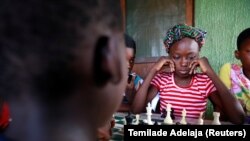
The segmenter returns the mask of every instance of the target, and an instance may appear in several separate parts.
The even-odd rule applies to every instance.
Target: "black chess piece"
[[[129,112],[127,116],[125,116],[126,121],[127,125],[132,125],[133,117],[130,112]]]
[[[144,125],[144,124],[143,120],[140,120],[139,123],[139,125]]]
[[[176,125],[181,125],[181,123],[180,122],[176,122]]]
[[[171,114],[170,115],[173,121],[175,118],[174,113],[174,109],[172,107],[171,110]]]
[[[167,113],[166,109],[163,109],[162,111],[161,118],[165,118],[167,114]],[[175,119],[174,113],[174,109],[172,108],[171,107],[171,111],[170,115],[173,120]]]
[[[165,118],[167,114],[167,113],[166,109],[163,109],[162,111],[161,118]]]
[[[158,125],[160,124],[156,121],[155,120],[154,125]]]

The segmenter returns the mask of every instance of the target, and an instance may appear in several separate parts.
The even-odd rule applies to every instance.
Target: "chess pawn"
[[[203,117],[203,112],[201,112],[198,120],[198,125],[203,125],[204,122]]]
[[[164,124],[173,124],[173,121],[171,117],[171,104],[167,104],[166,110],[167,112],[167,114],[164,120]]]
[[[221,125],[219,118],[220,117],[220,113],[218,112],[213,112],[213,115],[214,119],[212,123],[214,125]]]
[[[123,124],[126,125],[127,125],[127,122],[125,116],[123,119]]]
[[[182,112],[182,118],[180,122],[180,124],[185,125],[187,124],[186,119],[186,112],[185,107]]]
[[[136,121],[132,124],[136,125],[140,125],[139,124],[140,115],[138,114],[135,115],[136,119]]]

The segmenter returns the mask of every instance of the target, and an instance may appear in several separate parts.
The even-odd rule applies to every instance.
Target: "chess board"
[[[114,116],[115,120],[115,125],[113,129],[112,130],[112,137],[110,141],[122,141],[123,139],[124,131],[123,133],[124,123],[125,123],[124,120],[124,115],[115,114]]]

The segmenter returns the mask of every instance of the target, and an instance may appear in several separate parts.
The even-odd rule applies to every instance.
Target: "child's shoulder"
[[[241,70],[242,66],[241,64],[231,63],[226,63],[222,65],[221,70]]]
[[[224,64],[223,64],[221,68],[241,68],[242,65],[241,64],[233,63],[226,63]]]

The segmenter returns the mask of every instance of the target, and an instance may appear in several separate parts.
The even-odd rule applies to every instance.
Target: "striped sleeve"
[[[161,74],[159,73],[155,75],[153,79],[152,79],[150,84],[151,84],[157,88],[159,91],[161,84]]]
[[[210,78],[208,77],[207,76],[206,90],[206,96],[209,97],[211,93],[215,92],[216,90],[216,88],[214,84]]]

